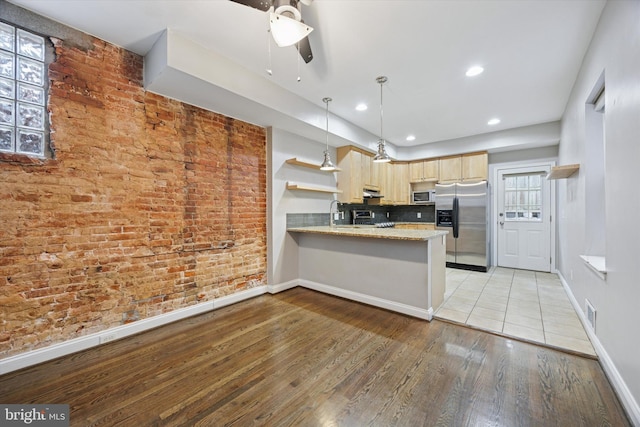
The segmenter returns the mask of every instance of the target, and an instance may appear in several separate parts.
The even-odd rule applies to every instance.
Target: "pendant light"
[[[329,102],[333,100],[328,97],[324,97],[323,101],[326,105],[326,148],[324,152],[324,160],[320,168],[321,170],[326,171],[332,171],[337,170],[335,166],[332,162],[330,157],[329,148]]]
[[[376,78],[376,82],[380,84],[380,138],[378,141],[378,150],[376,154],[373,159],[373,161],[379,163],[390,162],[391,160],[385,149],[385,145],[386,143],[383,136],[383,100],[382,96],[383,92],[383,84],[387,82],[388,80],[386,76],[380,76]]]

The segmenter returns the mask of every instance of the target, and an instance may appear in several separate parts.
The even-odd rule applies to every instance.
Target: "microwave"
[[[435,203],[435,190],[427,190],[423,191],[413,191],[411,194],[411,204],[430,204]]]

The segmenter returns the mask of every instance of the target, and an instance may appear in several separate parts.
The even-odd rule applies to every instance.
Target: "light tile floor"
[[[435,313],[436,317],[504,335],[596,357],[594,349],[559,279],[556,274],[496,267],[485,273],[447,268],[446,279],[445,301]]]

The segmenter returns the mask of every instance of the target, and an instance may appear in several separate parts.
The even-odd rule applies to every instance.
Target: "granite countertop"
[[[439,230],[416,230],[406,229],[384,228],[341,225],[332,227],[328,226],[291,227],[286,230],[290,232],[303,233],[310,233],[357,237],[403,240],[426,241],[441,236],[446,235],[449,231]]]

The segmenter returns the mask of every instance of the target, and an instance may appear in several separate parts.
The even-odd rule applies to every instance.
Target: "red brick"
[[[3,207],[0,212],[0,309],[4,319],[0,340],[0,358],[24,352],[155,315],[266,282],[266,132],[262,128],[143,91],[141,57],[96,39],[93,49],[85,52],[56,43],[56,62],[49,67],[52,145],[56,147],[56,159],[44,161],[6,154],[0,155],[0,197]]]

